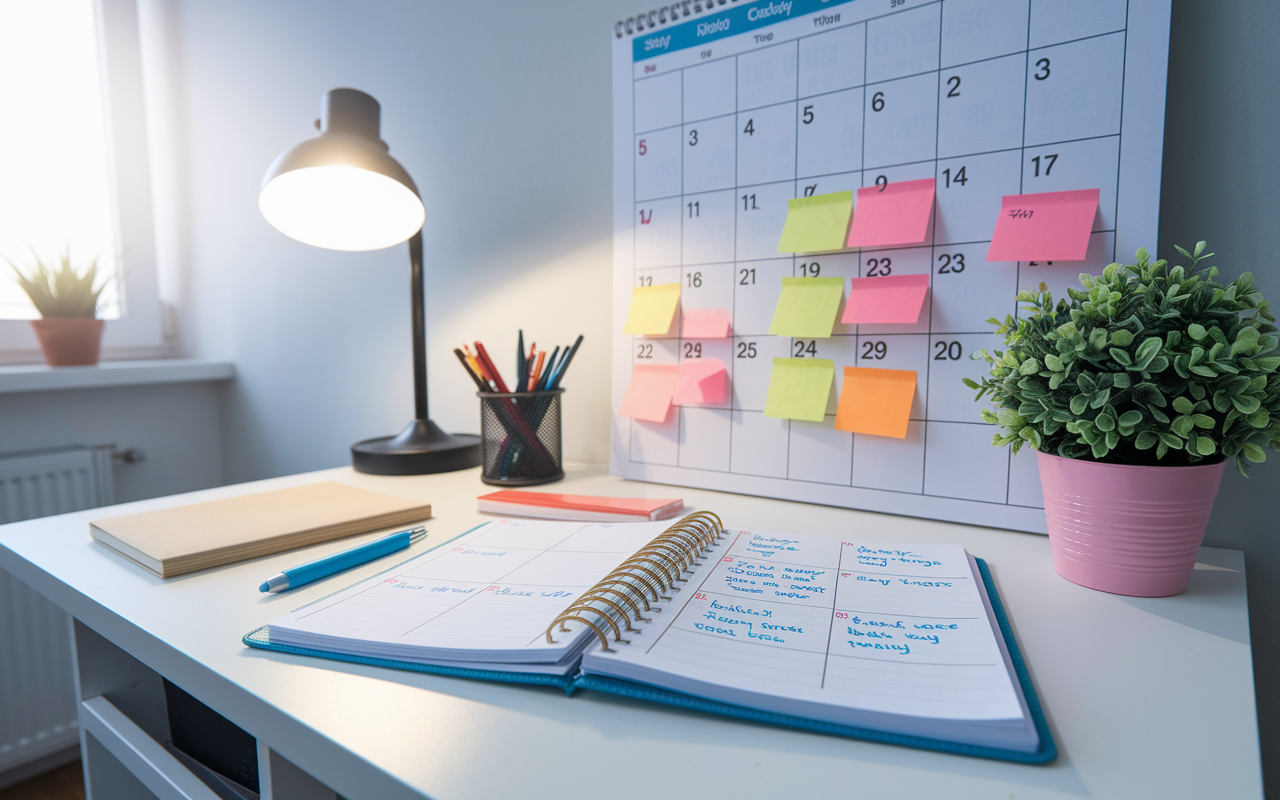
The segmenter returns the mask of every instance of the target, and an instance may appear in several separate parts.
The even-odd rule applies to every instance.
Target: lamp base
[[[450,472],[479,466],[482,462],[481,437],[473,435],[450,435],[429,420],[418,419],[410,422],[401,433],[393,437],[382,437],[358,442],[351,447],[353,468],[359,472],[384,475],[414,475]]]

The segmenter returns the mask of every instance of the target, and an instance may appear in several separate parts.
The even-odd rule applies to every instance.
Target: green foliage
[[[44,260],[33,253],[26,270],[5,258],[5,262],[11,268],[14,280],[20,285],[43,318],[70,317],[94,318],[97,309],[99,298],[108,281],[104,280],[95,286],[97,279],[97,258],[92,259],[81,272],[72,267],[68,246],[56,259]]]
[[[992,443],[1018,451],[1022,445],[1064,457],[1123,464],[1183,466],[1233,457],[1242,475],[1248,463],[1265,461],[1264,446],[1280,447],[1280,358],[1274,317],[1248,272],[1227,286],[1216,284],[1217,268],[1198,265],[1210,257],[1201,241],[1192,253],[1176,248],[1191,264],[1170,267],[1164,259],[1151,263],[1145,249],[1137,250],[1137,265],[1110,264],[1100,276],[1080,275],[1082,289],[1070,288],[1056,305],[1043,282],[1038,293],[1024,290],[1017,299],[1024,304],[1021,319],[989,320],[1005,338],[1006,350],[973,354],[990,364],[990,375],[980,382],[964,381],[981,398],[988,395],[998,410],[982,409],[983,420],[1001,426]]]

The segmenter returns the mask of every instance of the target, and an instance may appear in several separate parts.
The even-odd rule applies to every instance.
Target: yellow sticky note
[[[787,219],[777,248],[778,252],[815,252],[843,249],[853,209],[853,191],[835,193],[788,199]]]
[[[624,329],[624,334],[655,335],[665,334],[670,330],[680,296],[680,283],[635,287],[633,291],[633,298]]]
[[[818,422],[823,421],[834,376],[834,361],[827,359],[805,358],[774,358],[769,388],[763,416]]]
[[[830,338],[843,292],[844,279],[840,277],[813,278],[782,278],[782,288],[769,331],[770,335],[810,338]]]
[[[840,430],[902,439],[906,437],[910,410],[917,383],[916,371],[868,368],[844,367],[844,380],[834,428]]]

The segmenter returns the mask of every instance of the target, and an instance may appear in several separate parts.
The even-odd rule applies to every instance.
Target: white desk
[[[269,748],[347,798],[640,798],[683,797],[1160,798],[1261,798],[1261,778],[1242,552],[1204,547],[1188,592],[1176,598],[1142,599],[1103,594],[1071,584],[1053,573],[1047,537],[626,481],[595,468],[571,470],[566,481],[543,488],[551,491],[684,498],[687,506],[719,512],[727,526],[896,541],[959,543],[990,564],[1061,753],[1049,766],[1021,766],[770,728],[584,692],[567,699],[560,691],[439,677],[252,650],[241,645],[240,636],[280,614],[384,568],[377,562],[282,596],[261,596],[255,586],[280,569],[352,545],[342,541],[163,581],[90,541],[87,520],[327,479],[433,503],[428,547],[488,519],[475,512],[475,496],[487,491],[474,470],[440,476],[376,477],[338,469],[0,526],[0,564],[83,622],[78,629],[83,697],[103,692],[143,729],[158,731],[149,680],[85,626],[255,735],[263,757]],[[120,771],[101,753],[89,753],[96,799],[128,795],[104,788]],[[293,769],[272,754],[262,768],[273,775],[263,796],[285,800]],[[80,716],[107,737],[112,709],[90,699]],[[116,744],[113,757],[134,769],[154,751]],[[154,778],[147,785],[160,796],[185,797],[181,788]]]

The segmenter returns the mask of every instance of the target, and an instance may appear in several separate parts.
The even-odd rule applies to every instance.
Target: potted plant
[[[1217,267],[1203,268],[1205,242],[1199,242],[1192,254],[1177,248],[1191,262],[1188,268],[1150,260],[1145,250],[1138,250],[1136,265],[1109,264],[1100,276],[1080,275],[1081,285],[1055,304],[1045,285],[1017,296],[1025,307],[1021,319],[989,320],[1005,338],[1006,350],[973,354],[990,364],[990,376],[966,384],[991,400],[998,410],[982,409],[982,419],[1000,426],[992,444],[1036,450],[1056,571],[1065,578],[1093,589],[1135,596],[1165,596],[1181,593],[1187,586],[1227,461],[1232,459],[1243,475],[1248,463],[1265,460],[1264,447],[1280,445],[1280,381],[1275,318],[1247,272],[1226,286],[1216,283]]]
[[[7,261],[16,280],[41,315],[41,319],[30,320],[48,366],[94,365],[98,363],[104,321],[95,318],[100,297],[107,281],[98,282],[96,257],[81,270],[72,267],[68,246],[56,260],[45,261],[34,254],[25,269]]]

